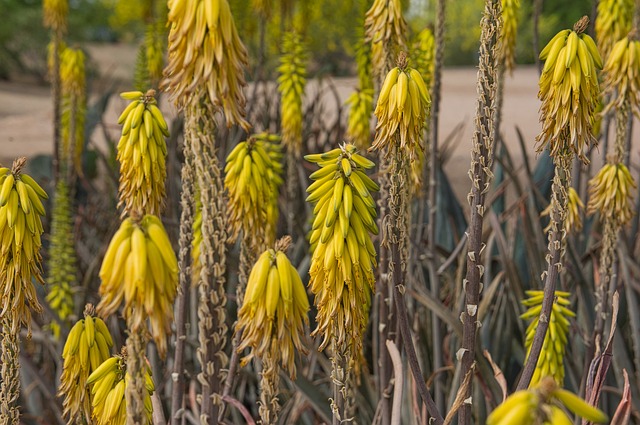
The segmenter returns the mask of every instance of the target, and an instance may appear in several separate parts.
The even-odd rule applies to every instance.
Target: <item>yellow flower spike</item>
[[[69,155],[78,174],[82,174],[82,154],[85,142],[84,138],[86,106],[85,55],[81,49],[63,47],[60,51],[60,78],[62,95],[61,104],[61,139],[63,145],[61,151],[61,162],[66,164]]]
[[[427,86],[417,70],[408,67],[406,55],[401,54],[398,63],[398,67],[392,69],[387,75],[382,85],[376,108],[374,112],[378,120],[374,142],[369,150],[379,150],[389,147],[391,143],[396,143],[396,130],[398,132],[400,147],[408,151],[410,160],[414,160],[417,149],[422,149],[421,142],[428,109],[430,105],[430,98]]]
[[[604,113],[613,108],[622,108],[625,102],[628,101],[637,115],[640,115],[640,42],[635,34],[623,38],[616,42],[606,60],[603,70],[603,94],[610,97],[610,101],[604,109]]]
[[[117,146],[117,158],[120,163],[119,206],[123,208],[122,217],[134,211],[149,214],[159,215],[163,208],[165,192],[167,146],[165,139],[169,134],[168,126],[157,104],[155,97],[155,90],[150,90],[146,93],[138,92],[129,92],[121,93],[121,97],[131,101],[121,114],[117,122],[123,125],[121,138]]]
[[[99,290],[102,298],[96,309],[101,316],[106,317],[116,312],[124,299],[125,304],[124,313],[125,319],[132,319],[133,327],[132,331],[144,331],[146,327],[146,319],[149,318],[151,335],[156,343],[160,356],[165,358],[167,345],[167,336],[171,331],[171,324],[173,320],[173,303],[177,292],[178,276],[177,259],[163,225],[157,216],[147,215],[137,220],[130,218],[125,219],[109,244],[99,273],[102,283]]]
[[[365,31],[366,33],[365,40],[372,43],[372,63],[373,73],[375,77],[380,77],[389,70],[386,67],[390,57],[398,53],[394,49],[406,49],[405,33],[407,35],[407,24],[402,15],[402,6],[400,0],[375,0],[365,15]]]
[[[4,167],[0,168],[0,317],[13,316],[11,331],[17,334],[22,323],[27,327],[29,333],[31,329],[31,309],[41,313],[42,308],[38,301],[32,279],[44,284],[41,272],[41,237],[43,230],[41,218],[46,213],[42,201],[48,197],[46,193],[33,178],[22,172],[27,160],[23,157],[14,161],[11,169]]]
[[[427,87],[430,88],[432,83],[435,66],[435,38],[431,29],[427,28],[419,33],[416,41],[414,44],[412,57],[415,63],[415,67],[422,76]]]
[[[252,245],[257,248],[263,246],[266,241],[273,238],[277,219],[277,203],[279,188],[282,182],[282,166],[273,156],[270,152],[277,152],[277,148],[268,140],[268,136],[262,135],[254,135],[246,141],[241,142],[232,149],[226,160],[224,185],[229,194],[229,221],[231,228],[229,236],[232,241],[242,229],[250,238]],[[269,223],[267,227],[263,226],[265,222]]]
[[[371,234],[377,234],[375,204],[368,208],[363,199],[372,197],[371,191],[378,190],[378,186],[362,171],[375,165],[356,152],[353,145],[346,144],[335,150],[322,154],[308,155],[304,158],[322,167],[312,175],[315,182],[308,188],[309,196],[308,201],[316,203],[315,208],[316,214],[313,222],[312,235],[320,233],[320,238],[312,243],[312,255],[309,286],[314,295],[317,309],[317,327],[313,334],[324,337],[319,349],[323,348],[334,338],[339,348],[345,352],[349,352],[356,358],[362,355],[362,339],[368,320],[368,314],[374,282],[373,268],[376,262],[375,251],[371,252],[368,248],[371,243]],[[346,170],[343,164],[345,159],[349,164]]]
[[[54,32],[65,33],[67,29],[67,18],[69,9],[68,0],[43,0],[43,8],[44,26],[53,30]]]
[[[76,422],[82,415],[87,421],[91,416],[91,393],[87,385],[87,381],[91,373],[98,369],[111,355],[110,350],[114,343],[105,323],[99,318],[94,316],[95,312],[92,304],[87,304],[84,313],[84,318],[78,321],[72,328],[68,336],[63,349],[63,369],[58,396],[64,396],[63,405],[63,414],[66,418],[69,425]]]
[[[503,23],[500,44],[500,60],[504,65],[506,70],[510,72],[515,68],[515,49],[519,19],[520,0],[502,0],[502,15]]]
[[[571,304],[568,299],[569,293],[556,290],[554,304],[550,318],[549,326],[530,386],[534,387],[544,376],[551,375],[560,386],[564,379],[564,357],[569,329],[568,317],[574,317],[575,313],[563,306]],[[538,324],[543,298],[543,291],[526,291],[529,298],[521,302],[529,309],[521,315],[521,319],[533,319],[529,325],[526,332],[525,348],[528,357]]]
[[[615,164],[607,163],[589,182],[589,201],[587,207],[587,213],[592,214],[599,211],[601,222],[608,218],[622,226],[630,221],[634,214],[633,195],[636,184],[627,167],[621,163]]]
[[[87,380],[87,390],[90,390],[91,395],[92,421],[97,425],[126,425],[127,415],[125,395],[131,379],[126,369],[127,347],[123,347],[121,354],[110,357],[103,361],[99,367],[91,373]],[[142,425],[151,425],[153,411],[151,397],[155,389],[150,368],[148,364],[144,373],[146,390],[144,401],[146,420]]]
[[[164,73],[165,78],[161,87],[180,108],[186,106],[189,97],[201,86],[212,104],[223,108],[228,128],[235,124],[242,126],[245,131],[249,131],[250,125],[245,118],[245,109],[246,101],[243,89],[246,85],[244,70],[248,63],[247,51],[239,37],[231,12],[228,0],[168,0],[168,25],[170,29],[168,40],[168,58]]]
[[[359,149],[365,149],[369,147],[371,135],[371,118],[373,111],[373,89],[358,89],[350,95],[346,102],[349,107],[349,116],[347,126],[347,138],[353,142]]]
[[[537,152],[543,151],[548,145],[552,157],[573,152],[584,162],[588,161],[584,154],[584,149],[597,143],[593,133],[594,112],[598,104],[599,92],[597,72],[602,66],[602,60],[591,37],[584,33],[589,19],[585,16],[575,24],[574,29],[560,31],[545,47],[540,54],[540,58],[545,61],[539,84],[540,88],[538,97],[542,102],[540,109],[540,116],[543,122],[542,132],[537,136]]]
[[[280,59],[278,83],[278,90],[281,96],[282,143],[298,156],[302,144],[303,116],[302,103],[306,82],[306,53],[300,35],[294,32],[284,34],[283,43],[283,54]]]
[[[281,366],[294,378],[296,374],[295,361],[295,352],[306,354],[307,350],[303,343],[305,328],[308,324],[308,315],[309,305],[306,291],[296,268],[292,265],[284,252],[292,240],[288,236],[276,242],[276,249],[268,249],[261,254],[250,272],[243,304],[238,312],[238,321],[236,325],[236,332],[241,332],[242,338],[237,350],[241,352],[246,348],[250,348],[250,353],[241,360],[243,365],[255,356],[263,360],[272,353],[272,344],[277,343]]]
[[[634,10],[634,0],[602,0],[598,2],[597,15],[595,23],[595,29],[597,44],[603,58],[607,58],[616,42],[626,36],[631,29]]]

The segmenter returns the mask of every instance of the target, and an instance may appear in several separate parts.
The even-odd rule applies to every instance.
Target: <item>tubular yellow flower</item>
[[[349,107],[349,116],[347,126],[347,138],[356,146],[360,149],[366,149],[370,146],[371,134],[371,118],[373,110],[373,89],[358,89],[350,95],[346,102]]]
[[[126,349],[123,348],[122,353],[108,358],[88,377],[87,383],[90,387],[91,395],[92,419],[96,425],[125,425],[127,421],[127,404],[125,399],[126,387],[130,385],[131,378],[126,369]],[[151,396],[156,389],[151,374],[151,369],[147,365],[144,376],[146,390],[144,401],[145,412],[147,421],[143,425],[151,425],[153,409],[152,407]]]
[[[610,96],[610,101],[605,109],[605,113],[613,107],[620,109],[627,100],[637,115],[640,115],[640,42],[634,38],[630,37],[626,37],[616,42],[606,60],[603,70],[603,94]]]
[[[588,162],[583,152],[585,148],[597,143],[593,133],[594,112],[597,106],[599,94],[597,70],[602,68],[602,60],[591,37],[583,32],[589,23],[586,16],[576,23],[573,30],[562,30],[552,39],[540,53],[540,59],[545,61],[539,84],[540,88],[538,96],[541,101],[540,115],[543,126],[542,133],[537,136],[537,152],[541,151],[549,145],[551,156],[572,151],[581,158],[584,163]]]
[[[62,357],[64,364],[58,396],[64,396],[63,405],[63,414],[67,419],[67,425],[90,420],[91,416],[91,393],[87,385],[88,376],[111,356],[110,350],[113,345],[112,337],[105,323],[99,318],[94,316],[94,310],[92,305],[88,304],[84,313],[84,319],[79,320],[71,329],[64,346]]]
[[[84,144],[84,134],[86,107],[85,56],[81,49],[61,48],[60,67],[60,75],[62,94],[62,110],[61,123],[62,149],[60,157],[64,163],[68,160],[67,155],[71,155],[75,169],[80,174],[82,170],[82,155]]]
[[[283,40],[283,54],[280,59],[278,86],[278,90],[281,95],[282,143],[297,156],[300,152],[302,141],[302,131],[303,117],[302,102],[306,81],[306,53],[300,35],[294,32],[284,34]]]
[[[131,101],[121,114],[118,123],[123,125],[122,134],[117,146],[117,158],[121,164],[119,192],[120,199],[118,205],[123,208],[122,217],[132,212],[160,215],[163,206],[165,191],[166,168],[165,163],[167,152],[165,136],[169,136],[168,126],[156,102],[154,90],[149,90],[146,94],[136,91],[121,93],[121,97]]]
[[[487,419],[486,425],[532,425],[536,424],[551,425],[569,425],[573,422],[560,406],[564,405],[568,410],[590,422],[599,423],[604,423],[608,421],[607,415],[603,412],[589,404],[576,395],[559,387],[552,377],[546,377],[540,383],[525,390],[517,391],[510,396],[491,413]]]
[[[376,116],[378,120],[375,138],[370,150],[380,150],[389,146],[396,141],[394,136],[397,130],[399,134],[400,148],[408,151],[410,160],[414,159],[416,150],[421,149],[422,134],[426,119],[426,115],[430,104],[430,97],[428,89],[422,77],[418,71],[407,66],[406,56],[402,55],[398,61],[398,67],[393,68],[387,75],[381,88],[375,111]]]
[[[571,304],[567,298],[570,294],[566,292],[556,291],[548,332],[545,337],[541,353],[531,381],[530,386],[534,386],[543,378],[547,376],[554,378],[558,385],[562,385],[564,380],[564,355],[566,348],[570,317],[576,317],[574,313],[566,307]],[[538,323],[544,295],[542,291],[529,290],[525,293],[530,297],[521,303],[529,309],[520,318],[525,319],[534,319],[527,328],[525,344],[525,348],[528,356],[531,348]]]
[[[305,160],[319,164],[321,168],[311,175],[314,182],[306,191],[310,193],[306,201],[314,203],[314,218],[310,239],[312,255],[309,286],[314,295],[317,308],[317,327],[313,334],[323,336],[321,350],[334,338],[341,352],[350,352],[353,357],[361,357],[362,339],[366,327],[374,282],[373,268],[376,264],[376,253],[370,234],[377,234],[376,206],[371,193],[380,189],[363,171],[374,166],[373,162],[356,153],[355,145],[347,144],[326,153],[305,156]]]
[[[598,2],[597,15],[595,25],[596,40],[603,59],[608,57],[614,44],[619,40],[626,36],[631,29],[634,10],[634,0],[601,0]]]
[[[503,23],[500,42],[499,59],[504,65],[506,70],[510,72],[515,68],[515,50],[519,18],[518,14],[520,8],[520,4],[519,0],[502,0],[502,15]]]
[[[407,25],[402,15],[402,6],[400,0],[375,0],[365,16],[365,40],[372,43],[372,66],[374,76],[380,77],[388,72],[387,63],[392,63],[393,59],[398,52],[395,50],[406,49],[405,33],[407,35]]]
[[[43,0],[43,8],[44,26],[56,32],[62,33],[66,32],[67,26],[68,4],[68,0]]]
[[[290,262],[283,250],[290,241],[289,236],[280,241],[276,243],[276,249],[268,249],[262,253],[251,270],[248,280],[243,304],[238,312],[238,321],[236,325],[236,332],[242,332],[242,339],[236,351],[241,352],[247,348],[251,349],[250,353],[241,360],[243,365],[255,356],[262,359],[270,354],[275,345],[282,366],[294,378],[296,374],[295,352],[306,354],[307,350],[303,343],[305,325],[308,325],[308,316],[309,304],[306,290],[296,269]]]
[[[11,332],[18,334],[21,324],[26,325],[30,333],[31,325],[31,317],[30,308],[37,312],[41,312],[42,308],[38,301],[32,279],[44,284],[41,272],[41,236],[43,232],[41,217],[45,215],[45,210],[41,200],[49,197],[33,178],[21,172],[27,160],[23,157],[14,161],[12,168],[0,168],[0,318],[15,317],[11,325]]]
[[[168,40],[168,63],[164,71],[165,79],[162,85],[164,90],[168,92],[172,100],[181,108],[185,106],[189,97],[201,86],[212,105],[221,106],[225,115],[227,126],[238,124],[247,132],[251,125],[244,119],[246,101],[243,89],[246,85],[244,70],[248,63],[247,52],[238,35],[229,6],[228,0],[169,0],[168,22],[170,29]]]
[[[573,187],[570,187],[568,191],[567,204],[567,215],[564,223],[566,232],[568,233],[572,231],[580,231],[582,228],[582,223],[580,211],[584,209],[584,205],[577,192]],[[550,216],[552,209],[551,203],[539,214],[542,216]],[[551,222],[544,230],[545,233],[550,230]]]
[[[596,211],[600,213],[600,220],[610,219],[618,225],[623,226],[628,223],[634,214],[633,193],[631,189],[637,186],[627,167],[621,163],[615,164],[607,163],[589,182],[589,201],[587,207],[587,213],[592,214]]]
[[[277,168],[268,152],[271,148],[268,141],[261,140],[253,136],[246,141],[240,142],[229,154],[226,161],[225,171],[226,175],[224,182],[225,187],[229,193],[229,222],[231,227],[229,237],[234,240],[242,229],[249,238],[253,247],[263,246],[266,238],[264,222],[267,220],[269,207],[272,203],[274,188],[277,194],[277,188],[273,183]]]
[[[76,281],[76,254],[74,244],[74,235],[72,223],[72,208],[67,185],[64,179],[60,179],[57,185],[54,200],[51,228],[51,242],[48,256],[56,260],[49,263],[49,272],[47,280],[49,284],[49,292],[46,296],[46,300],[51,308],[62,321],[66,321],[74,311],[74,293],[73,288]],[[56,321],[52,321],[50,325],[52,332],[57,339],[60,335],[60,327]]]
[[[151,333],[156,343],[160,356],[165,357],[167,342],[166,336],[171,333],[171,324],[173,320],[173,303],[176,295],[178,279],[178,266],[176,257],[162,222],[157,216],[146,215],[138,220],[128,218],[124,220],[108,246],[99,274],[102,281],[100,288],[101,301],[96,309],[103,318],[115,313],[124,298],[125,304],[124,315],[127,320],[131,317],[132,327],[129,331],[144,331],[147,317],[150,321]]]

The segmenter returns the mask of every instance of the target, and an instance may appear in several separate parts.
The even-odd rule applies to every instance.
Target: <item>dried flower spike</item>
[[[597,70],[602,68],[602,60],[593,40],[585,31],[589,19],[585,16],[575,25],[573,30],[562,30],[552,39],[540,53],[540,59],[545,61],[540,79],[538,96],[541,101],[540,115],[543,126],[542,133],[536,138],[538,153],[549,145],[551,156],[564,155],[573,152],[581,158],[583,162],[588,162],[583,152],[585,148],[597,143],[593,133],[594,112],[598,102],[599,92]]]

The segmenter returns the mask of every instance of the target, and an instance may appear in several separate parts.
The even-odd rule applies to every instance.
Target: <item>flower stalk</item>
[[[463,287],[465,294],[465,306],[462,313],[463,331],[462,345],[460,351],[461,383],[465,376],[475,368],[475,360],[476,334],[480,324],[477,317],[483,270],[482,255],[485,245],[482,239],[483,221],[486,195],[493,177],[492,169],[496,136],[494,122],[497,112],[496,104],[499,41],[501,32],[501,0],[487,0],[481,22],[480,61],[477,82],[478,99],[477,103],[471,163],[469,174],[472,183],[470,192],[467,198],[470,206],[470,214],[467,253],[467,261],[466,275],[463,281]],[[469,424],[471,420],[471,404],[464,403],[460,409],[458,419],[459,424]],[[472,385],[468,385],[462,398],[466,400],[471,397]]]

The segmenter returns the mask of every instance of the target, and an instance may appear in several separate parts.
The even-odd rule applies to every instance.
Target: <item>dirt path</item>
[[[52,152],[52,104],[48,88],[21,84],[0,82],[0,162],[5,163],[18,156],[32,156],[36,154]],[[474,117],[476,105],[476,68],[446,68],[443,73],[442,98],[440,121],[440,137],[442,141],[462,123],[462,130],[457,136],[457,144],[448,150],[448,161],[445,168],[460,199],[464,199],[469,187],[468,172]],[[522,156],[515,130],[516,125],[521,130],[529,158],[534,159],[534,139],[540,128],[538,120],[537,73],[533,66],[521,66],[506,80],[502,124],[502,132],[516,164],[521,164]],[[93,47],[88,50],[109,81],[125,79],[128,71],[132,69],[135,56],[133,49],[119,49],[113,46],[99,48]],[[342,99],[346,98],[357,82],[353,79],[336,79],[335,84]],[[106,116],[107,122],[114,124],[119,110],[124,104],[123,100],[112,101]],[[108,86],[104,79],[93,86],[97,89]],[[117,125],[113,129],[117,134]],[[637,146],[637,137],[633,136]]]

